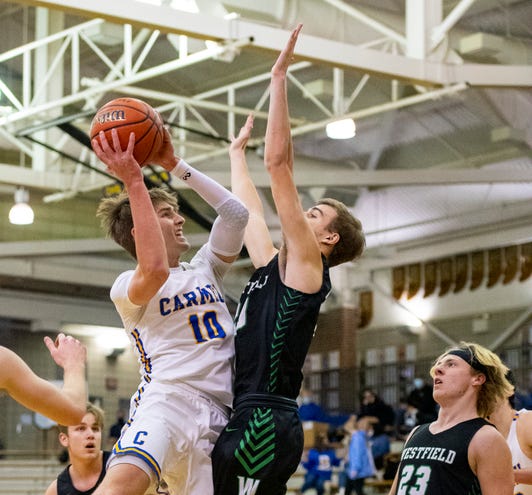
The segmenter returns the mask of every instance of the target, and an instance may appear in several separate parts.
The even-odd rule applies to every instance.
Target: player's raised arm
[[[35,374],[30,368],[19,356],[9,349],[0,346],[0,361],[2,368],[0,375],[0,388],[4,389],[14,399],[27,408],[44,415],[57,422],[64,425],[77,424],[84,415],[87,396],[87,387],[85,377],[86,349],[76,338],[59,334],[56,345],[50,338],[45,337],[45,343],[57,364],[64,369],[63,388],[59,388]]]
[[[99,139],[93,139],[92,144],[94,150],[99,159],[106,164],[109,172],[123,182],[128,194],[128,200],[133,220],[132,230],[135,244],[135,256],[138,263],[135,273],[130,285],[128,294],[132,303],[139,305],[146,304],[166,280],[169,272],[169,261],[158,216],[167,213],[163,211],[156,212],[149,195],[141,168],[133,155],[135,135],[131,133],[127,148],[122,150],[116,129],[112,129],[111,133],[112,143],[108,142],[102,130],[99,135]]]
[[[293,176],[293,153],[289,117],[287,94],[287,70],[293,58],[294,50],[302,26],[300,23],[292,32],[287,44],[280,54],[271,71],[270,100],[268,119],[265,141],[265,166],[271,178],[271,190],[281,224],[283,238],[286,252],[281,252],[282,262],[286,266],[285,283],[289,286],[305,292],[316,292],[322,285],[322,268],[321,253],[318,241],[303,210]]]
[[[255,268],[266,265],[277,252],[272,241],[264,215],[263,205],[256,188],[251,178],[246,159],[246,146],[251,134],[253,123],[253,116],[249,114],[244,125],[237,136],[232,138],[229,153],[231,165],[231,187],[233,192],[246,206],[249,212],[249,220],[245,232],[244,241],[253,264]]]

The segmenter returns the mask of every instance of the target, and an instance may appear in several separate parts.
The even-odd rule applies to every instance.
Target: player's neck
[[[174,257],[170,257],[169,255],[168,263],[170,268],[175,268],[179,267],[180,263],[180,256],[178,255]]]
[[[509,403],[501,407],[492,414],[490,416],[488,419],[491,423],[495,425],[497,429],[502,435],[505,439],[508,436],[512,422],[514,418],[516,411]]]
[[[88,459],[84,458],[76,459],[77,458],[71,459],[71,464],[69,469],[69,473],[75,485],[77,480],[79,484],[80,480],[92,479],[96,474],[98,479],[101,472],[103,464],[103,451],[100,451],[98,456]]]
[[[437,420],[433,424],[435,429],[442,431],[450,428],[462,422],[478,417],[478,415],[475,404],[469,403],[465,405],[460,402],[447,406],[443,406],[440,408]],[[430,431],[433,431],[432,426]]]

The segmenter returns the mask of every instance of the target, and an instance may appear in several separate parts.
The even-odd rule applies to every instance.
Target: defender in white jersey
[[[133,157],[133,133],[125,152],[121,148],[116,132],[112,132],[112,143],[108,143],[102,132],[92,143],[96,154],[108,167],[109,171],[124,183],[126,191],[117,197],[102,200],[97,212],[107,232],[137,260],[137,267],[120,275],[111,288],[111,296],[139,359],[141,382],[131,401],[130,417],[113,449],[106,476],[94,495],[142,495],[151,485],[158,493],[207,495],[213,492],[210,455],[214,443],[227,421],[232,398],[232,373],[234,329],[231,316],[225,303],[222,288],[223,277],[240,252],[248,214],[243,204],[230,192],[175,156],[169,133],[165,129],[165,141],[154,161],[189,184],[218,214],[207,242],[188,264],[179,259],[190,247],[183,233],[184,218],[179,214],[176,198],[162,189],[146,189],[141,168]]]
[[[532,495],[532,412],[525,409],[515,410],[515,394],[506,399],[501,401],[494,412],[489,416],[489,421],[493,423],[505,438],[511,452],[515,484],[514,489],[514,495]],[[507,375],[511,384],[514,384],[513,375],[511,372]]]

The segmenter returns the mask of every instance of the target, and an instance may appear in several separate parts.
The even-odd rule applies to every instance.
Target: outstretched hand
[[[300,22],[292,32],[290,37],[285,47],[281,52],[277,60],[273,66],[271,72],[272,76],[277,75],[282,75],[286,74],[289,66],[292,62],[294,57],[294,50],[298,37],[303,25]]]
[[[73,337],[61,333],[56,337],[55,342],[48,336],[44,337],[44,342],[56,364],[64,369],[84,367],[87,357],[87,353],[86,348],[80,341]]]
[[[163,127],[163,142],[157,152],[151,157],[151,161],[156,164],[160,165],[168,171],[171,171],[176,165],[179,162],[180,158],[175,155],[175,151],[172,142],[171,135],[167,127]]]
[[[119,179],[126,185],[136,179],[143,177],[141,168],[134,156],[135,134],[132,132],[129,137],[127,148],[123,151],[116,129],[111,129],[112,145],[108,142],[104,132],[100,131],[97,138],[94,138],[91,143],[95,153],[101,161],[107,165],[107,171]]]
[[[249,114],[244,125],[241,129],[237,137],[231,136],[231,143],[229,148],[229,152],[238,151],[244,151],[246,147],[252,131],[254,119],[253,114]]]

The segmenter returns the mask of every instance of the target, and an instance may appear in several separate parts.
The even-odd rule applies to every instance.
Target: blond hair
[[[508,368],[502,361],[497,354],[482,346],[475,343],[461,341],[459,345],[448,349],[439,357],[436,360],[429,373],[433,378],[435,374],[436,363],[446,356],[455,352],[464,353],[470,358],[465,360],[471,367],[471,374],[484,374],[486,380],[480,387],[476,403],[477,412],[480,417],[487,418],[494,410],[500,400],[507,399],[513,392],[513,387],[507,378]]]

